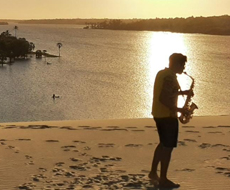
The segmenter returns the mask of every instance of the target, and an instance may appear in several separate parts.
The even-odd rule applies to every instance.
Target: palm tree
[[[62,43],[58,42],[60,43],[57,43],[57,47],[59,48],[59,58],[60,56],[60,48],[62,47]]]
[[[18,30],[18,26],[16,26],[14,27],[15,33],[15,38],[16,36],[16,31]]]

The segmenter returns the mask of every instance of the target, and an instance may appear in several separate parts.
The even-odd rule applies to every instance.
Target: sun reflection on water
[[[154,32],[149,36],[148,43],[148,49],[147,47],[148,55],[147,61],[148,63],[148,72],[147,74],[152,84],[154,83],[155,77],[158,71],[163,69],[168,66],[169,62],[169,56],[174,53],[181,53],[185,55],[187,55],[188,50],[186,42],[184,38],[184,34],[165,32]],[[183,90],[188,89],[190,86],[191,82],[190,78],[182,74],[182,76],[178,75],[178,80],[182,89]],[[184,105],[185,100],[183,97],[179,97],[178,102],[178,106],[181,107]],[[152,90],[148,90],[149,94],[149,97],[153,98],[152,97]],[[151,100],[149,99],[149,101],[153,101]]]

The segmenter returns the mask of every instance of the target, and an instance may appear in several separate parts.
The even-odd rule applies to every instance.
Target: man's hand
[[[176,111],[179,112],[184,115],[188,115],[189,113],[188,109],[186,108],[177,108]]]
[[[193,90],[184,90],[186,91],[181,91],[180,94],[183,95],[187,95],[185,96],[191,95],[193,98],[194,94]]]

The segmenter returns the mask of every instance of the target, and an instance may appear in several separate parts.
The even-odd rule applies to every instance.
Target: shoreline
[[[36,125],[35,124],[39,125],[44,124],[50,125],[51,124],[57,125],[59,126],[68,124],[77,125],[86,124],[95,126],[99,124],[103,125],[104,126],[109,124],[110,123],[118,124],[123,125],[131,124],[131,123],[135,122],[136,125],[140,126],[144,123],[149,124],[153,124],[155,125],[153,118],[128,118],[126,119],[95,119],[75,120],[71,120],[43,121],[35,121],[9,122],[5,122],[1,123],[0,121],[0,126],[3,125],[23,125],[28,124],[28,125],[32,124]],[[230,125],[230,115],[221,115],[219,116],[194,116],[190,121],[188,124],[179,124],[182,126],[194,125],[198,126],[207,125]]]

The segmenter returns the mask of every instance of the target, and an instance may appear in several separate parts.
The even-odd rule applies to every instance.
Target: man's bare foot
[[[164,188],[179,188],[180,186],[180,184],[177,184],[167,179],[168,180],[160,180],[159,183],[159,187]]]
[[[148,177],[150,178],[151,183],[155,186],[159,185],[159,181],[160,179],[158,175],[156,174],[149,173]]]
[[[150,173],[149,173],[148,177],[151,179],[158,181],[160,180],[159,176],[155,173],[156,174]]]

